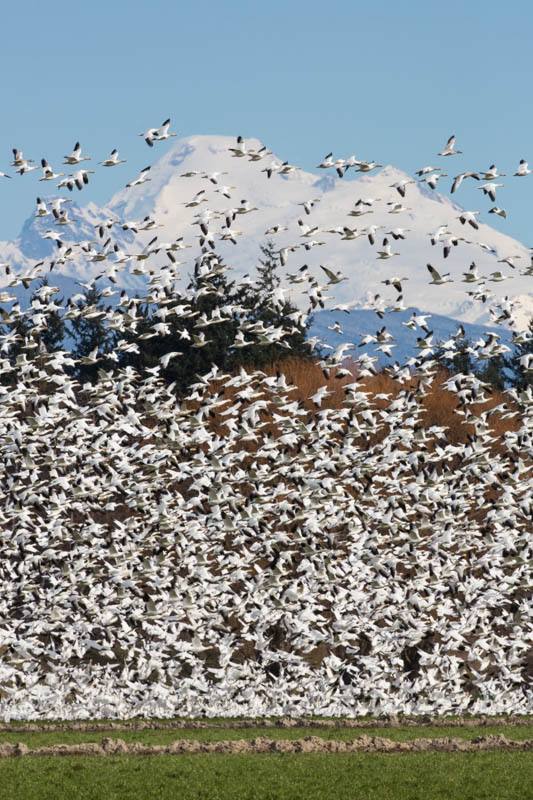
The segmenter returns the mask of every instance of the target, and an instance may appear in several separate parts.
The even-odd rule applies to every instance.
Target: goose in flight
[[[532,172],[533,170],[528,168],[528,163],[525,159],[521,159],[517,171],[513,175],[521,177],[526,176]]]
[[[332,152],[329,152],[324,158],[320,164],[316,166],[316,168],[325,169],[331,168],[335,166],[335,162],[333,160],[332,156]]]
[[[205,174],[202,178],[210,181],[210,182],[214,184],[218,184],[218,177],[223,175],[227,175],[229,173],[226,171],[216,171],[214,172],[209,174]]]
[[[437,155],[442,156],[450,156],[463,153],[461,151],[455,149],[456,136],[452,134],[449,138],[443,151],[438,153]]]
[[[430,166],[428,165],[415,172],[415,173],[418,177],[422,177],[432,172],[438,171],[442,168],[438,167]]]
[[[149,128],[138,135],[144,138],[148,146],[153,147],[154,141],[158,141],[169,138],[172,136],[176,136],[176,134],[169,134],[168,130],[170,123],[170,117],[162,123],[162,125],[158,128]]]
[[[64,155],[65,160],[62,164],[75,165],[82,162],[86,160],[90,160],[90,157],[81,155],[82,149],[79,142],[74,145],[73,152],[69,155]]]
[[[272,155],[272,152],[267,150],[266,146],[262,146],[257,152],[249,151],[249,161],[259,161],[263,158],[268,155]]]
[[[34,163],[34,159],[24,159],[23,155],[23,151],[16,148],[12,148],[13,156],[13,160],[10,165],[16,167],[21,167],[26,165],[29,163]]]
[[[84,184],[86,185],[89,183],[88,174],[94,174],[94,170],[84,170],[82,169],[77,171],[69,176],[71,180],[67,184],[68,189],[72,191],[74,185],[81,191]]]
[[[395,277],[381,281],[385,285],[389,286],[393,286],[399,294],[402,294],[402,281],[408,280],[408,276],[401,277]]]
[[[486,276],[480,276],[478,273],[476,264],[473,260],[470,266],[468,272],[463,272],[463,278],[462,282],[469,283],[476,283],[482,280],[486,280]]]
[[[414,180],[403,179],[396,182],[388,187],[396,189],[402,198],[405,198],[406,194],[406,189],[407,185],[416,183]]]
[[[37,207],[36,216],[42,217],[47,215],[51,213],[46,204],[44,201],[42,201],[40,197],[37,197]]]
[[[178,135],[175,133],[169,133],[169,128],[171,120],[168,117],[156,131],[153,137],[155,141],[160,141],[165,140],[172,137],[176,137]]]
[[[465,211],[456,218],[464,225],[467,223],[470,224],[473,228],[477,230],[479,229],[479,225],[475,217],[477,215],[481,212],[478,211]]]
[[[43,171],[43,177],[39,179],[40,181],[57,179],[65,174],[61,173],[55,174],[52,168],[44,158],[41,159],[41,163]]]
[[[382,245],[383,249],[381,251],[377,251],[379,259],[387,259],[400,254],[399,252],[392,252],[390,243],[389,243],[387,238],[385,237]]]
[[[503,218],[507,217],[506,211],[504,209],[497,207],[499,206],[494,206],[494,207],[490,209],[488,213],[495,214]]]
[[[425,182],[431,189],[435,190],[437,186],[438,181],[443,177],[447,177],[447,173],[441,173],[436,173],[428,175],[425,177],[421,178],[420,182]]]
[[[355,172],[362,172],[366,173],[371,171],[375,169],[382,168],[382,164],[373,161],[367,162],[361,161],[357,168]]]
[[[126,159],[118,159],[119,152],[115,147],[112,151],[108,158],[98,164],[107,167],[111,167],[116,165],[120,163],[126,163]]]
[[[444,283],[453,282],[451,278],[449,273],[446,273],[441,276],[441,275],[431,264],[427,264],[427,268],[432,278],[429,284],[438,285],[443,285]]]
[[[9,178],[10,180],[12,176],[9,175],[3,172],[0,172],[0,177]]]
[[[330,284],[336,284],[348,279],[343,275],[341,271],[334,272],[328,268],[320,264],[320,268],[324,271],[328,278]]]
[[[143,183],[152,179],[148,176],[148,172],[152,167],[148,166],[141,171],[136,179],[126,185],[126,188],[132,187]]]
[[[246,144],[244,138],[241,136],[237,136],[237,146],[229,148],[230,152],[231,152],[233,157],[245,157],[254,152],[254,150],[247,150]]]
[[[411,207],[405,207],[401,202],[397,203],[392,201],[388,201],[387,205],[391,206],[387,213],[395,213],[395,214],[404,212],[412,210]]]
[[[297,205],[302,205],[307,216],[310,214],[312,209],[320,200],[315,198],[315,199],[298,203]]]
[[[396,227],[385,233],[392,236],[395,240],[401,239],[405,239],[405,233],[410,231],[411,229]]]
[[[482,179],[486,181],[494,180],[503,177],[507,174],[503,173],[498,173],[498,170],[495,164],[492,164],[487,171],[482,171],[479,173]]]
[[[499,187],[503,187],[504,184],[489,182],[482,185],[478,187],[477,186],[478,190],[482,190],[484,194],[489,196],[492,202],[495,202],[496,194],[496,189]]]
[[[451,193],[455,193],[465,178],[472,178],[479,181],[479,175],[475,172],[463,172],[456,176],[455,177],[451,189]]]

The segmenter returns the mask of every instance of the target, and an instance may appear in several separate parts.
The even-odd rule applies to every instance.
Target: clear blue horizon
[[[523,2],[512,0],[503,6],[473,0],[466,6],[456,0],[440,5],[413,0],[407,6],[383,0],[371,4],[334,0],[326,6],[313,0],[244,5],[230,0],[223,5],[207,0],[200,7],[155,0],[150,5],[120,0],[77,5],[60,0],[52,6],[30,1],[3,10],[4,35],[0,62],[4,73],[3,124],[0,134],[0,169],[14,178],[0,181],[0,239],[14,239],[34,207],[36,195],[51,187],[38,181],[41,171],[19,177],[9,165],[13,146],[38,163],[45,156],[57,172],[70,171],[60,164],[78,139],[94,165],[116,147],[129,162],[114,170],[99,169],[77,201],[103,203],[142,168],[158,159],[167,143],[151,152],[137,133],[172,117],[172,129],[182,136],[209,134],[258,137],[278,156],[311,171],[327,152],[393,164],[409,173],[429,163],[441,166],[448,174],[484,169],[494,162],[507,175],[497,200],[507,211],[507,219],[484,215],[485,222],[530,245],[529,210],[533,197],[533,178],[510,178],[521,158],[533,161],[530,140],[533,112],[528,99],[530,65],[526,36],[533,18],[533,10]],[[463,186],[455,199],[468,209],[489,209],[475,186]],[[453,132],[464,155],[443,159],[436,155]]]

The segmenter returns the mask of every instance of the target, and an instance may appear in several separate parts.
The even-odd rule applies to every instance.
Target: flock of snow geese
[[[124,717],[135,715],[249,715],[402,713],[531,713],[533,701],[533,609],[531,599],[533,492],[533,390],[509,390],[506,402],[488,407],[491,389],[473,374],[455,374],[444,383],[469,431],[464,444],[449,436],[445,425],[426,425],[424,401],[438,368],[429,316],[413,313],[407,324],[417,338],[417,357],[388,367],[398,391],[376,395],[367,379],[376,373],[375,359],[355,346],[375,343],[390,357],[394,343],[382,319],[403,302],[376,300],[377,334],[325,351],[320,364],[326,374],[340,376],[343,400],[339,407],[328,406],[331,383],[317,389],[305,402],[294,399],[295,388],[283,373],[272,376],[255,369],[225,375],[214,365],[182,397],[161,379],[161,372],[180,352],[167,353],[157,366],[140,374],[131,368],[101,369],[97,383],[80,386],[72,376],[72,353],[46,350],[39,339],[50,311],[101,319],[114,331],[136,332],[142,298],[119,294],[108,308],[80,306],[72,298],[60,304],[52,273],[25,310],[8,291],[21,283],[26,287],[76,250],[103,266],[97,280],[105,298],[114,297],[117,270],[130,269],[146,281],[146,297],[156,312],[150,336],[166,335],[169,321],[195,316],[193,292],[217,292],[215,278],[228,268],[216,254],[216,235],[238,244],[241,233],[231,227],[238,216],[256,211],[247,200],[223,214],[209,206],[234,188],[219,185],[216,171],[188,205],[210,204],[195,217],[199,241],[188,262],[203,279],[196,289],[178,290],[185,230],[163,245],[154,238],[142,249],[128,254],[111,241],[114,225],[150,232],[160,224],[150,216],[139,222],[112,219],[99,225],[100,243],[65,243],[68,221],[61,200],[38,199],[37,216],[50,215],[59,227],[44,234],[58,242],[53,258],[20,275],[4,264],[9,284],[1,294],[0,381],[0,541],[0,714],[4,719]],[[283,342],[293,329],[251,322],[242,308],[227,305],[198,320],[193,347],[206,346],[210,327],[230,318],[240,323],[233,347]],[[288,275],[288,285],[302,284],[311,309],[324,306],[343,274],[324,266],[325,285],[304,266]],[[42,158],[43,180],[71,190],[84,190],[93,171],[79,167],[87,159],[78,142],[63,163],[76,169],[64,176]],[[492,303],[493,319],[511,328],[516,344],[528,343],[528,335],[513,329],[513,301],[492,298],[473,265],[464,274],[482,302]],[[270,151],[249,149],[240,136],[230,154],[248,159],[262,181],[299,169],[275,159],[262,169]],[[493,203],[501,174],[493,164],[488,170],[456,175],[452,192],[466,179],[483,180],[481,188]],[[365,173],[381,168],[377,162],[327,157],[318,168]],[[509,350],[493,332],[472,345],[476,358],[487,359]],[[141,134],[149,147],[172,137],[168,121]],[[433,189],[443,175],[439,167],[426,166],[415,174]],[[20,175],[39,168],[16,149],[12,165]],[[31,327],[24,340],[8,325],[25,315]],[[285,302],[287,287],[282,283],[269,298],[274,310]],[[465,333],[460,328],[443,346],[452,357]],[[310,244],[318,230],[300,220],[300,240]],[[496,440],[492,424],[497,418],[509,419],[509,431]],[[402,277],[387,277],[382,282],[402,296]],[[280,265],[295,257],[296,245],[279,250]],[[148,166],[128,186],[133,190],[150,179]],[[374,200],[356,201],[352,217],[365,213]],[[300,205],[310,220],[316,200],[302,197]],[[459,155],[452,136],[438,156]],[[115,148],[101,167],[125,163]],[[477,228],[477,212],[463,212],[461,222]],[[348,239],[361,233],[341,223],[337,232]],[[450,279],[428,264],[433,284]],[[377,258],[395,256],[386,238]],[[388,233],[401,243],[407,230],[398,226]],[[356,351],[357,370],[347,370],[345,359]],[[524,372],[533,372],[532,356],[523,356]],[[304,310],[292,314],[294,326],[306,319]],[[532,173],[522,159],[515,176]],[[101,355],[96,349],[85,361],[98,365]],[[404,200],[409,181],[394,186]],[[165,254],[165,264],[152,265],[157,252]],[[437,243],[447,234],[445,229],[430,235]],[[133,346],[125,334],[117,349]],[[363,232],[373,244],[377,230]]]

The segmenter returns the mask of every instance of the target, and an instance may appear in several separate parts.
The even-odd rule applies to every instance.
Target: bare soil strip
[[[58,744],[33,749],[22,743],[0,743],[0,758],[27,756],[104,756],[127,755],[181,755],[219,753],[230,754],[285,753],[378,753],[437,752],[475,752],[491,750],[533,751],[533,740],[513,741],[500,734],[478,737],[470,741],[449,737],[433,739],[421,738],[406,742],[398,742],[379,737],[362,736],[347,742],[322,739],[314,736],[293,740],[273,740],[266,737],[260,737],[250,740],[203,742],[195,740],[178,740],[165,745],[148,745],[138,742],[127,744],[123,739],[103,738],[101,743]]]
[[[450,727],[509,726],[533,725],[533,716],[519,716],[493,717],[489,716],[445,718],[428,716],[420,717],[406,717],[394,715],[387,715],[377,719],[344,719],[282,718],[271,720],[237,720],[220,722],[215,719],[205,720],[174,720],[167,722],[159,720],[131,720],[125,721],[85,722],[81,721],[65,722],[10,724],[0,724],[0,733],[10,732],[17,733],[52,732],[58,731],[79,732],[119,731],[134,730],[162,730],[221,729],[242,729],[255,728],[259,729],[286,728],[353,728],[414,727]]]

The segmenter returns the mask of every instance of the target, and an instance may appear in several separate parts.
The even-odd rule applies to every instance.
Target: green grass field
[[[62,743],[71,744],[90,742],[100,742],[104,735],[122,739],[126,742],[141,742],[148,745],[166,744],[179,739],[195,739],[201,741],[242,740],[250,740],[256,737],[267,737],[273,739],[297,739],[313,736],[331,740],[349,741],[363,735],[384,737],[396,741],[409,741],[416,738],[434,738],[449,737],[467,739],[494,734],[503,734],[508,739],[518,740],[533,739],[533,725],[515,726],[507,726],[495,724],[478,727],[421,727],[323,728],[308,727],[288,728],[225,728],[219,727],[195,729],[153,730],[85,731],[50,731],[23,733],[14,728],[11,732],[0,732],[0,742],[23,743],[32,748]]]
[[[438,753],[398,755],[320,754],[230,755],[115,757],[97,758],[71,757],[13,758],[0,761],[1,797],[5,800],[185,800],[530,800],[533,796],[533,759],[530,753],[491,752],[468,754],[442,754]]]

